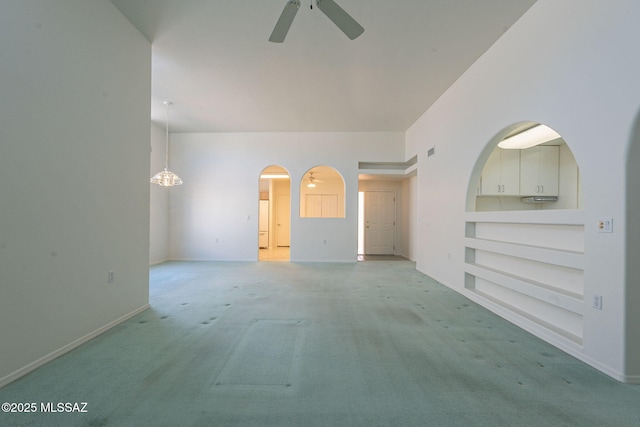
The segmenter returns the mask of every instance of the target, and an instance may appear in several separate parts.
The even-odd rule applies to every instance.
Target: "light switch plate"
[[[611,233],[613,232],[612,221],[613,223],[613,218],[602,218],[598,220],[598,232],[601,233]]]
[[[593,295],[593,302],[592,304],[593,308],[597,309],[598,310],[602,310],[603,306],[602,297],[601,295]]]

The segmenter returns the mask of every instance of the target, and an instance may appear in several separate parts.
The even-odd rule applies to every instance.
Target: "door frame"
[[[362,217],[363,225],[362,229],[363,235],[363,255],[395,255],[396,251],[397,235],[397,190],[393,189],[380,189],[378,190],[365,190],[364,193],[362,206],[363,212]],[[367,193],[382,193],[380,192],[393,193],[393,218],[392,235],[393,233],[392,242],[392,253],[388,254],[371,254],[367,253],[367,224],[366,226],[367,218]]]
[[[291,243],[291,194],[276,194],[275,197],[275,213],[274,218],[275,230],[275,234],[274,239],[275,247],[290,247]],[[281,216],[288,218],[287,232],[288,236],[288,241],[286,245],[281,245],[279,244],[281,225],[279,224]],[[285,196],[288,200],[288,209],[282,209],[281,202],[280,200]]]
[[[262,169],[258,181],[258,212],[261,193],[268,192],[269,208],[269,235],[268,252],[277,248],[277,215],[276,208],[277,202],[277,197],[275,189],[277,181],[287,180],[289,189],[287,195],[291,201],[291,194],[292,182],[291,173],[284,167],[276,164],[272,164]],[[261,249],[256,244],[256,258],[258,261],[267,260],[269,258],[261,259]],[[291,209],[289,209],[287,213],[289,221],[289,234],[291,234],[291,224],[292,220]],[[259,219],[256,223],[256,235],[259,239]],[[268,188],[264,188],[260,183],[264,180],[268,181]],[[287,258],[290,262],[290,249],[291,245],[289,245],[287,250],[289,254]],[[275,175],[274,177],[262,178],[263,175]],[[282,258],[278,259],[282,261],[286,259]],[[281,176],[286,174],[288,177]],[[288,242],[291,243],[291,237]]]

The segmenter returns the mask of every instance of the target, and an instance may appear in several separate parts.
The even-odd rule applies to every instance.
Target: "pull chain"
[[[166,109],[166,119],[165,152],[165,170],[168,170],[169,156],[169,107],[172,103],[168,101],[165,101]]]

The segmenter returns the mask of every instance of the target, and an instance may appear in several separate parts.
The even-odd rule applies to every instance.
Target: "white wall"
[[[640,265],[638,261],[640,257],[640,114],[638,114],[632,136],[627,165],[627,209],[628,221],[626,225],[627,233],[626,276],[627,287],[625,297],[626,322],[625,329],[627,347],[625,360],[626,372],[636,373],[640,371],[640,309]]]
[[[258,260],[258,207],[259,175],[264,167],[274,164],[284,167],[291,174],[291,261],[329,261],[354,262],[357,255],[357,215],[358,161],[404,161],[404,135],[400,133],[230,133],[208,134],[172,134],[172,150],[171,167],[184,181],[184,185],[172,188],[170,204],[171,216],[171,258],[194,260]],[[346,192],[346,218],[299,218],[300,181],[306,171],[317,165],[332,166],[344,177]]]
[[[0,386],[11,381],[146,306],[148,302],[149,189],[150,45],[108,1],[64,0],[0,1],[0,174],[0,293]],[[115,272],[114,283],[108,283],[108,270]]]
[[[580,176],[579,169],[570,148],[566,144],[560,145],[559,158],[559,193],[562,197],[558,199],[558,202],[552,204],[552,209],[582,209],[583,207],[581,203],[582,199],[581,194]]]
[[[167,187],[161,187],[157,185],[150,185],[150,234],[149,245],[150,249],[149,260],[150,265],[161,263],[169,259],[169,198],[172,189]],[[153,124],[151,126],[151,150],[150,177],[164,169],[165,155],[165,145],[166,137],[165,130]]]
[[[417,183],[417,176],[412,176],[402,181],[401,191],[402,197],[402,206],[400,214],[402,219],[402,225],[400,230],[401,236],[398,254],[403,256],[408,259],[414,261],[416,260],[416,240],[414,232],[416,229],[417,207],[418,190]]]
[[[626,152],[640,101],[640,57],[629,53],[636,51],[640,33],[636,18],[640,13],[640,3],[633,0],[606,2],[595,0],[540,0],[408,130],[406,137],[407,157],[419,154],[417,234],[417,268],[464,294],[464,238],[465,209],[470,183],[475,183],[493,146],[488,146],[499,131],[512,124],[525,121],[543,122],[561,134],[573,152],[581,172],[585,225],[584,343],[579,347],[568,351],[610,375],[625,381],[640,381],[640,366],[625,361],[639,359],[637,337],[633,348],[625,334],[625,327],[639,328],[637,315],[633,325],[626,325],[625,308],[625,234],[638,231],[625,229]],[[596,224],[599,217],[614,217],[614,234],[597,233]],[[593,294],[603,295],[604,308],[600,311],[590,307]],[[424,155],[431,146],[437,146],[436,155],[428,158]]]

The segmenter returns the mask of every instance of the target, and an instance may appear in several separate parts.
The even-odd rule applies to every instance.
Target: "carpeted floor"
[[[23,426],[370,426],[640,426],[640,386],[621,384],[501,319],[416,271],[414,263],[407,261],[378,261],[346,264],[246,263],[167,263],[151,268],[151,309],[118,326],[77,349],[0,390],[0,402],[37,402],[87,402],[86,413],[0,413],[0,426]]]

